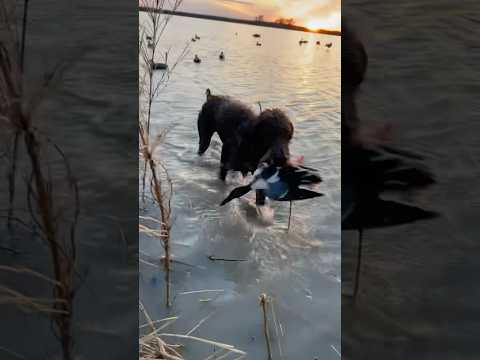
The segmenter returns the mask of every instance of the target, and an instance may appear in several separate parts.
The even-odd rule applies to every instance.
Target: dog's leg
[[[261,206],[265,205],[266,195],[265,197],[265,192],[262,190],[256,190],[256,204],[257,206]]]
[[[221,163],[220,167],[219,178],[223,181],[225,181],[228,170],[228,164],[230,159],[231,149],[230,145],[228,143],[224,143],[222,147],[221,158]]]

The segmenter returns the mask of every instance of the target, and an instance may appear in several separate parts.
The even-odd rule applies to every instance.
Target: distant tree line
[[[291,26],[295,25],[295,20],[292,18],[286,18],[280,17],[276,19],[275,18],[274,23]],[[254,18],[256,22],[264,22],[265,20],[264,15],[259,15]]]
[[[279,24],[293,26],[291,25],[295,25],[295,20],[292,18],[287,18],[279,17],[281,18],[277,18],[274,22]]]

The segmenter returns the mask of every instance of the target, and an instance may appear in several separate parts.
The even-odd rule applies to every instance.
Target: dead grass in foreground
[[[247,354],[243,351],[236,349],[234,346],[194,336],[190,335],[207,319],[203,319],[188,332],[184,334],[163,333],[162,330],[166,328],[179,318],[175,316],[156,321],[153,321],[142,303],[140,301],[139,308],[148,323],[140,326],[140,331],[146,327],[150,327],[150,332],[140,336],[139,341],[139,360],[161,359],[170,360],[187,360],[181,355],[180,350],[183,346],[182,344],[171,344],[166,342],[165,338],[172,338],[188,340],[197,342],[212,346],[220,350],[202,360],[219,359],[225,359],[230,358],[236,360],[245,359]]]

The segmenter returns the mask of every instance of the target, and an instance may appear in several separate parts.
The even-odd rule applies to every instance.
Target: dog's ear
[[[208,87],[206,90],[206,96],[207,100],[212,96],[211,91]]]

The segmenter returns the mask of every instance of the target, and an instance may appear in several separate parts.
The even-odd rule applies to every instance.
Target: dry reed
[[[269,329],[267,313],[267,304],[269,300],[268,296],[265,294],[261,294],[260,297],[260,304],[262,309],[263,317],[263,323],[264,327],[263,327],[267,350],[268,356],[268,360],[272,360],[272,355],[271,342],[268,328]]]
[[[13,138],[11,169],[9,173],[9,206],[7,220],[7,226],[12,233],[13,229],[17,161],[22,154],[26,160],[27,194],[26,201],[30,219],[36,228],[38,233],[47,246],[53,270],[53,298],[48,312],[46,306],[35,306],[38,311],[49,314],[54,325],[55,334],[61,344],[63,359],[68,360],[73,359],[73,340],[71,330],[71,323],[73,314],[74,282],[76,251],[75,231],[79,212],[78,187],[67,160],[60,148],[38,130],[34,113],[35,107],[40,105],[58,78],[59,66],[54,72],[41,86],[41,90],[30,99],[24,92],[24,65],[28,1],[24,5],[24,17],[22,21],[22,41],[19,47],[16,31],[15,3],[11,9],[4,1],[0,7],[0,21],[7,25],[2,28],[0,47],[0,118],[7,131]],[[51,156],[56,156],[63,169],[61,177],[53,178],[49,169]],[[7,291],[17,303],[35,305],[35,301],[28,297],[15,291]],[[60,193],[65,200],[65,191],[68,195],[69,203],[63,207],[57,200]],[[61,189],[62,182],[67,185]]]
[[[170,360],[185,360],[180,351],[183,345],[177,344],[170,344],[163,338],[172,338],[188,340],[212,346],[221,349],[223,355],[216,353],[202,360],[212,359],[214,355],[216,359],[225,358],[231,354],[239,356],[235,360],[243,359],[247,354],[243,351],[237,349],[231,345],[191,335],[195,331],[207,320],[214,314],[212,314],[202,319],[189,331],[185,334],[163,333],[159,332],[169,326],[179,318],[172,317],[156,321],[152,320],[144,305],[140,301],[139,308],[141,313],[147,321],[147,324],[141,325],[139,329],[149,327],[151,331],[144,335],[140,336],[139,343],[139,360],[163,359]],[[155,326],[160,323],[163,325],[159,327]]]
[[[154,65],[160,40],[172,15],[162,14],[160,10],[169,4],[174,11],[180,6],[182,0],[175,0],[172,5],[164,1],[152,0],[145,0],[143,5],[151,9],[147,12],[148,22],[141,29],[140,34],[139,51],[141,58],[141,72],[143,76],[139,82],[140,86],[140,95],[139,132],[140,154],[143,161],[142,188],[142,202],[145,203],[145,193],[148,175],[150,175],[150,188],[154,200],[160,211],[159,223],[160,230],[158,234],[164,251],[165,260],[163,264],[165,275],[165,301],[168,308],[171,304],[171,246],[170,241],[171,219],[171,200],[173,193],[173,183],[165,167],[162,162],[154,158],[155,151],[165,135],[165,131],[157,136],[155,141],[152,141],[151,128],[151,116],[152,104],[158,96],[160,91],[166,84],[172,71],[182,56],[186,54],[187,48],[185,48],[175,63],[169,65],[167,69],[161,73],[160,79],[154,78]],[[146,45],[144,39],[147,33],[150,38],[149,42],[150,46]],[[168,50],[163,60],[166,64],[168,58]]]

